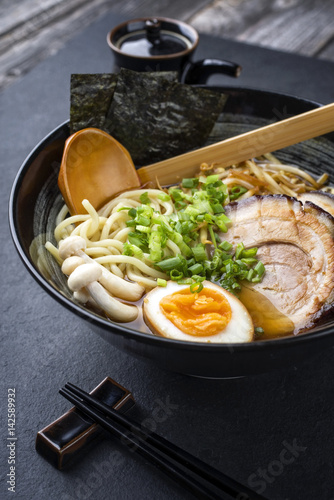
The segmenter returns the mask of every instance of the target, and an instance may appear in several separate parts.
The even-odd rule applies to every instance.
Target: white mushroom
[[[73,299],[81,303],[85,304],[89,303],[93,305],[98,307],[98,306],[94,300],[92,298],[86,289],[81,289],[81,290],[73,292]]]
[[[121,302],[111,296],[100,283],[96,282],[92,282],[87,288],[91,296],[95,301],[108,316],[112,319],[116,321],[123,322],[128,322],[133,321],[137,318],[138,314],[138,307],[134,305],[129,305]]]
[[[117,297],[125,300],[134,301],[139,300],[146,290],[143,287],[137,283],[132,283],[121,278],[111,273],[102,265],[98,264],[102,270],[102,274],[99,280],[102,285],[111,293]],[[71,256],[75,255],[80,257],[86,262],[95,262],[84,251],[86,248],[86,243],[85,239],[79,236],[70,236],[59,242],[59,254],[62,259],[66,259]]]
[[[101,276],[102,272],[99,266],[94,263],[92,264],[83,264],[75,269],[70,275],[68,279],[68,284],[69,288],[73,291],[78,291],[82,288],[86,287],[88,288],[91,283],[98,280]]]
[[[97,280],[101,277],[102,273],[101,266],[95,263],[85,263],[75,268],[68,278],[68,287],[74,292],[78,292],[83,289],[88,291],[90,295],[96,303],[107,315],[107,316],[116,321],[125,322],[133,321],[138,315],[138,308],[135,306],[125,304],[113,298],[103,287]]]
[[[61,268],[62,272],[68,276],[80,265],[84,264],[85,262],[81,257],[75,256],[71,256],[64,260]],[[86,289],[82,288],[80,290],[73,292],[73,296],[74,300],[84,304],[88,303],[94,306],[98,306],[92,298]]]
[[[74,255],[65,259],[63,262],[61,269],[63,273],[69,276],[78,266],[83,264],[86,262],[81,257],[75,256]]]
[[[73,255],[77,255],[81,256],[80,254],[86,247],[86,242],[83,237],[75,236],[70,236],[60,241],[59,246],[59,253],[60,257],[64,260],[69,257]]]

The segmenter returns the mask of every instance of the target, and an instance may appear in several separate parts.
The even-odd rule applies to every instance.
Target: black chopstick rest
[[[36,450],[40,454],[58,469],[62,469],[66,464],[80,453],[90,443],[101,434],[101,427],[91,419],[75,408],[74,407],[58,419],[37,433],[36,442]],[[90,393],[100,401],[112,408],[122,413],[128,411],[135,403],[132,394],[125,388],[109,377],[107,377]]]

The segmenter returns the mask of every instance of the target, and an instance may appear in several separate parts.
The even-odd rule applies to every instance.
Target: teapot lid
[[[129,55],[140,57],[146,57],[163,56],[176,54],[184,51],[190,49],[193,45],[190,39],[180,33],[165,29],[162,29],[161,20],[152,18],[145,21],[144,29],[139,29],[125,34],[118,39],[115,45],[122,53]]]

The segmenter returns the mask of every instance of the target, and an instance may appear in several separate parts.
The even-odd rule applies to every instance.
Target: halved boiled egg
[[[231,343],[252,342],[254,334],[254,327],[251,317],[243,304],[231,293],[217,285],[208,281],[203,281],[203,289],[199,292],[191,293],[189,285],[180,285],[173,281],[168,281],[166,287],[157,287],[148,293],[144,299],[143,307],[144,319],[153,332],[162,336],[172,339],[197,342],[216,343]]]

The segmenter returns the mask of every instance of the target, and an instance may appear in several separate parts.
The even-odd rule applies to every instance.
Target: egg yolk
[[[178,291],[170,295],[164,297],[160,302],[160,306],[163,313],[172,323],[184,333],[194,336],[209,336],[217,334],[225,328],[231,319],[232,313],[230,305],[224,295],[215,290],[204,287],[199,293],[192,293],[189,288]]]

